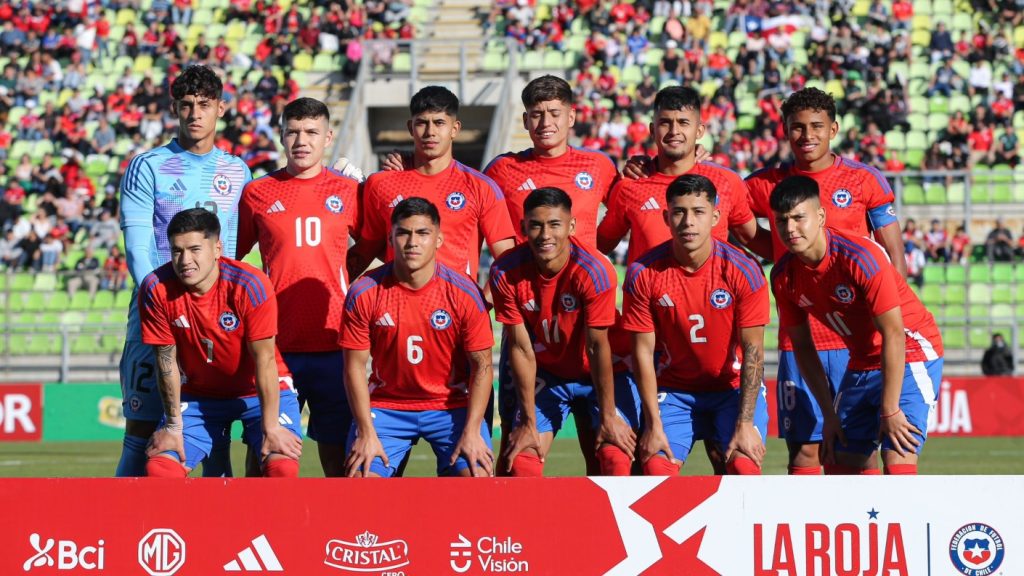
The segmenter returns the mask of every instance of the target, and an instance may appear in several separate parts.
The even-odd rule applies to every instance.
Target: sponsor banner
[[[1024,476],[943,477],[744,477],[351,480],[197,479],[182,481],[137,479],[0,479],[0,505],[9,521],[0,523],[1,573],[68,573],[166,576],[235,573],[276,573],[308,576],[494,574],[806,576],[824,574],[883,576],[1024,574],[1024,501],[1011,495],[1024,493]]]
[[[1004,436],[1013,437],[1024,436],[1024,378],[1004,377],[952,377],[943,379],[935,408],[929,420],[928,433],[930,437],[957,436]],[[767,396],[770,421],[768,433],[774,437],[778,435],[778,424],[776,416],[777,397],[775,392],[776,382],[772,380],[766,382],[768,390]]]
[[[42,439],[43,431],[43,405],[42,386],[38,383],[19,383],[17,384],[0,384],[0,441],[37,441]]]
[[[125,425],[120,388],[117,384],[86,383],[80,384],[61,384],[56,383],[43,385],[46,402],[43,414],[46,424],[43,439],[49,441],[84,441],[119,440],[123,437]]]

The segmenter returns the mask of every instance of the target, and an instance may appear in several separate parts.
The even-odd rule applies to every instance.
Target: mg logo
[[[152,576],[173,576],[184,564],[186,557],[186,546],[184,541],[173,529],[153,529],[140,540],[138,548],[138,563]]]

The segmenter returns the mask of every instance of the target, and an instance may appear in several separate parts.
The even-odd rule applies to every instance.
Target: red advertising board
[[[1008,377],[953,377],[943,379],[935,410],[929,422],[928,430],[929,436],[1006,436],[1013,437],[1024,436],[1024,378]],[[770,421],[769,432],[772,437],[777,436],[778,426],[776,415],[776,382],[772,380],[767,382],[767,396]]]
[[[20,383],[18,384],[0,384],[0,441],[39,441],[42,437],[43,420],[42,415],[42,385],[38,383]]]

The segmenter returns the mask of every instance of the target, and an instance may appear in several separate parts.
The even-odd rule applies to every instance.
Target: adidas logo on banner
[[[649,197],[647,201],[641,206],[641,211],[656,210],[660,210],[661,208],[657,201],[656,201],[654,197]]]
[[[190,325],[185,316],[181,315],[173,322],[175,326],[182,328],[189,329]]]
[[[519,186],[516,190],[523,191],[529,190],[531,191],[537,188],[532,179],[533,178],[529,178]]]
[[[538,311],[538,308],[536,304],[534,299],[530,299],[524,306],[524,309],[528,311],[534,312]]]
[[[798,307],[804,308],[812,306],[813,304],[806,296],[802,294],[798,301]]]
[[[266,211],[267,214],[269,214],[285,212],[285,208],[280,200],[276,200],[273,205],[270,206]]]
[[[658,305],[664,307],[674,307],[675,305],[671,299],[668,294],[663,294],[658,300]]]
[[[231,561],[224,565],[224,572],[282,572],[283,568],[264,534],[251,541],[251,545],[240,552],[235,560]]]
[[[386,312],[383,316],[378,319],[375,323],[376,326],[389,327],[395,327],[396,325],[389,313]]]
[[[387,206],[390,208],[394,208],[405,198],[401,195],[398,195],[397,197],[393,199],[391,203]]]

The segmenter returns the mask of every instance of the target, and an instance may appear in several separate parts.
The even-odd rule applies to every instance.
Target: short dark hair
[[[446,88],[432,85],[424,87],[413,96],[410,102],[410,112],[413,117],[426,112],[441,112],[453,117],[457,116],[459,108],[459,101],[456,95]]]
[[[400,201],[391,214],[391,225],[394,226],[400,221],[415,216],[428,216],[435,226],[440,226],[440,215],[438,209],[432,202],[420,197],[411,197]]]
[[[329,122],[330,118],[329,110],[325,103],[313,98],[305,97],[301,97],[290,102],[284,107],[282,115],[282,123],[286,123],[290,120],[314,119],[323,118]]]
[[[707,177],[695,174],[685,174],[676,178],[666,189],[666,203],[670,205],[676,197],[688,195],[696,195],[705,194],[712,205],[715,205],[717,200],[717,190],[713,182]]]
[[[573,101],[572,88],[566,80],[552,75],[544,75],[530,81],[522,91],[521,96],[523,105],[528,108],[540,103],[555,100],[571,105]]]
[[[803,110],[822,111],[826,112],[833,123],[836,119],[837,113],[835,101],[831,94],[825,92],[817,88],[809,87],[795,92],[782,104],[781,109],[783,117],[783,122],[786,123],[790,117]]]
[[[692,88],[681,86],[671,86],[662,89],[657,93],[653,104],[653,110],[655,114],[662,110],[667,110],[680,111],[686,109],[690,109],[700,112],[702,104],[702,100],[700,94]]]
[[[186,68],[174,81],[171,87],[171,95],[174,100],[180,100],[190,95],[220,100],[222,95],[223,85],[220,79],[212,69],[204,65],[193,65]]]
[[[178,212],[171,220],[167,228],[167,236],[169,240],[178,235],[194,232],[202,232],[204,237],[208,239],[212,237],[219,238],[221,230],[220,222],[217,216],[212,212],[203,208],[190,208]]]
[[[543,187],[534,190],[530,193],[524,202],[524,214],[529,212],[538,207],[563,207],[571,213],[572,209],[572,201],[568,194],[560,188],[552,187]]]
[[[782,214],[790,212],[798,205],[806,201],[813,199],[820,202],[820,190],[817,181],[810,177],[802,175],[788,177],[780,182],[771,193],[769,201],[771,209],[775,212]]]

